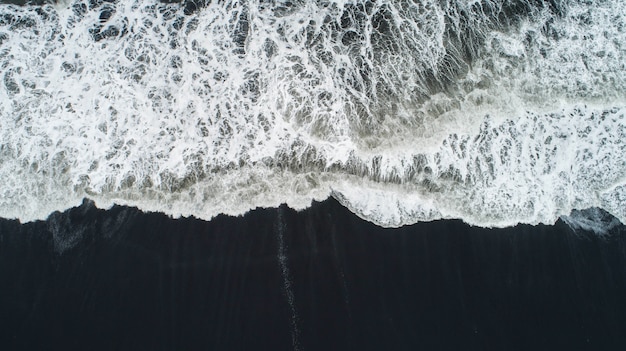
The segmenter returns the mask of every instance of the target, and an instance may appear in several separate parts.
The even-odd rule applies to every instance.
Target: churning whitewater
[[[239,215],[256,207],[287,205],[299,209],[331,196],[362,217],[385,227],[444,218],[460,218],[474,226],[506,226],[522,223],[551,223],[575,209],[602,207],[626,224],[626,9],[622,0],[587,1],[479,0],[401,0],[383,1],[315,0],[185,1],[181,2],[76,0],[38,6],[0,5],[0,216],[28,221],[46,218],[50,213],[80,204],[83,198],[93,199],[100,208],[120,204],[171,214],[209,219],[221,213]]]

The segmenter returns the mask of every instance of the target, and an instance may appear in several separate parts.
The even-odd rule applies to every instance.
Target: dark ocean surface
[[[86,202],[79,208],[52,215],[47,221],[24,224],[9,220],[0,220],[0,350],[406,350],[625,350],[626,344],[626,231],[622,225],[605,236],[573,231],[561,220],[553,226],[521,225],[506,229],[475,228],[455,220],[421,223],[396,229],[383,229],[357,217],[334,200],[327,200],[299,213],[286,207],[255,210],[240,218],[220,216],[211,221],[176,219],[123,207],[101,210]]]

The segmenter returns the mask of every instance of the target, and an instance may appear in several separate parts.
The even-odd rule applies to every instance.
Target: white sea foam
[[[575,209],[601,207],[626,223],[626,10],[619,0],[554,2],[552,6],[506,1],[457,1],[293,1],[289,2],[227,1],[185,10],[185,5],[138,1],[71,1],[58,6],[0,6],[0,180],[0,216],[27,221],[46,218],[51,212],[78,205],[87,196],[102,208],[117,204],[136,206],[144,210],[209,219],[220,213],[238,215],[256,207],[287,205],[300,209],[332,195],[358,215],[386,227],[442,218],[458,218],[480,226],[506,226],[518,223],[551,223]]]

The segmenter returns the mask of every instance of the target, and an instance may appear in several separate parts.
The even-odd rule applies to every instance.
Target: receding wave
[[[506,226],[518,223],[551,223],[575,209],[600,207],[626,223],[626,9],[621,0],[589,1],[446,0],[340,1],[187,1],[176,3],[89,0],[34,6],[0,5],[0,216],[27,221],[46,218],[51,212],[78,205],[86,196],[102,207],[118,204],[136,206],[143,210],[208,219],[221,213],[238,215],[256,207],[287,205],[300,209],[332,195],[359,216],[386,227],[444,218],[458,218],[479,226]]]

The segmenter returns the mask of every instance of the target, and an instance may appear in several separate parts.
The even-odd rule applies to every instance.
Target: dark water
[[[626,231],[621,226],[606,238],[574,232],[560,221],[554,226],[525,226],[493,230],[470,227],[459,221],[423,223],[397,229],[383,229],[360,219],[331,199],[300,213],[286,208],[257,210],[239,218],[221,216],[209,222],[190,219],[174,220],[159,214],[143,214],[134,209],[117,207],[105,212],[87,204],[43,222],[21,225],[15,221],[0,220],[0,349],[163,350],[469,350],[626,350]]]

